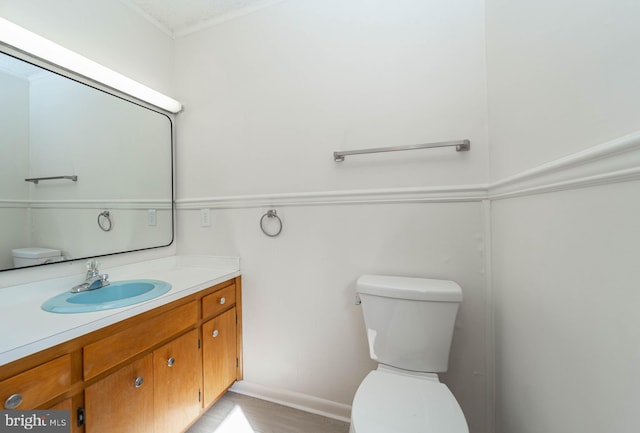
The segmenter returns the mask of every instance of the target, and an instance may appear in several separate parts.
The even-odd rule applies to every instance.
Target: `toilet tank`
[[[31,266],[59,261],[61,258],[61,251],[56,249],[36,247],[30,247],[28,248],[20,248],[12,250],[12,254],[15,268]]]
[[[392,276],[364,275],[357,279],[356,291],[361,299],[371,358],[377,362],[401,369],[420,372],[441,373],[447,371],[449,355],[456,315],[462,299],[462,288],[454,281]]]

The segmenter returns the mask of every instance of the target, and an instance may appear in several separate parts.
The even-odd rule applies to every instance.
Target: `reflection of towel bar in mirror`
[[[32,183],[37,184],[40,182],[38,181],[49,180],[68,179],[73,181],[76,182],[79,176],[75,175],[70,175],[72,176],[59,176],[49,177],[29,178],[25,179],[25,181],[30,182],[34,182]]]
[[[361,149],[363,150],[346,151],[334,152],[334,161],[339,162],[344,161],[345,156],[374,153],[389,152],[411,150],[444,147],[451,147],[455,146],[457,151],[469,151],[470,147],[470,141],[465,139],[465,140],[454,141],[433,143],[401,146],[383,148]]]

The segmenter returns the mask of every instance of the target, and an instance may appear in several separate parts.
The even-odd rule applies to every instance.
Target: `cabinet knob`
[[[213,336],[214,338],[218,336],[219,335],[219,331],[216,329],[217,330],[213,330],[212,334],[212,338]]]
[[[4,404],[4,408],[8,410],[16,409],[22,402],[23,398],[21,394],[13,394],[7,398]]]
[[[170,357],[167,362],[167,366],[170,367],[172,367],[175,363],[175,359],[174,357]]]
[[[136,388],[140,388],[142,386],[144,382],[144,378],[142,377],[137,377],[134,382],[134,384]]]
[[[220,305],[222,305],[226,303],[226,298],[224,297],[220,297],[218,301]]]

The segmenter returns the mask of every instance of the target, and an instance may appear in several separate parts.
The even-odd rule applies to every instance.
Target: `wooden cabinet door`
[[[153,433],[154,427],[154,396],[153,364],[152,353],[128,365],[85,389],[86,425],[86,433]]]
[[[220,396],[236,379],[236,309],[235,307],[203,324],[203,366],[204,388],[204,406],[208,406]]]
[[[183,336],[153,351],[154,375],[154,389],[155,433],[174,433],[182,431],[199,415],[202,406],[200,395],[202,383],[200,350],[198,346],[198,330],[193,330]]]

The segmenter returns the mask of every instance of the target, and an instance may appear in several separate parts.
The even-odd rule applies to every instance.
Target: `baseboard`
[[[235,382],[230,391],[268,401],[301,410],[307,412],[324,416],[346,422],[350,422],[351,406],[323,399],[305,394],[294,392],[282,389],[268,387],[245,381]]]

